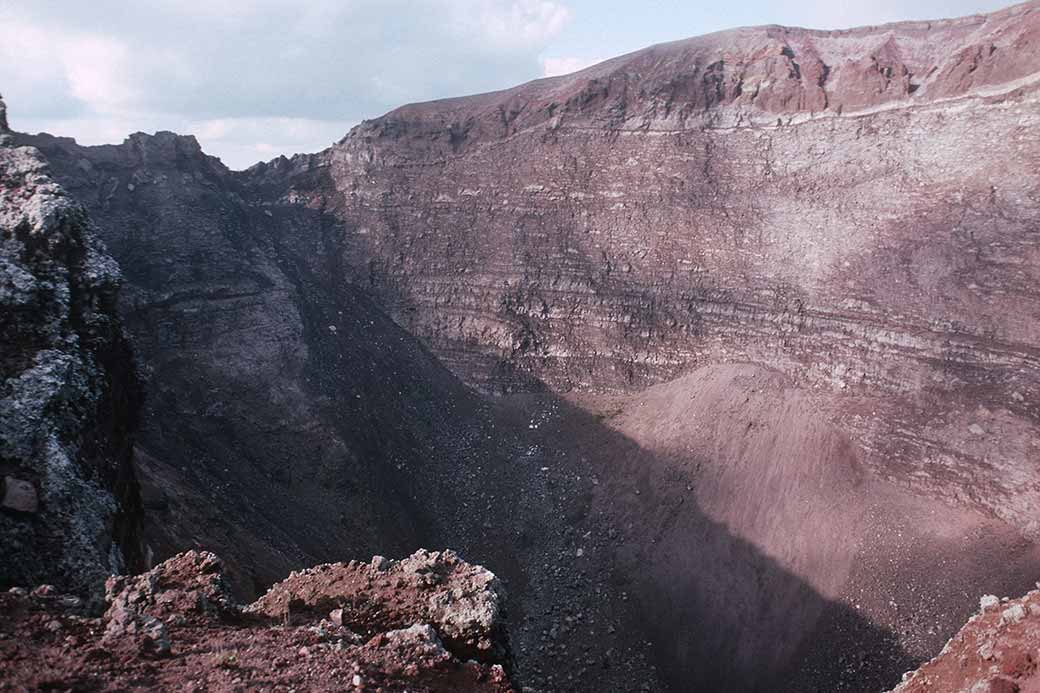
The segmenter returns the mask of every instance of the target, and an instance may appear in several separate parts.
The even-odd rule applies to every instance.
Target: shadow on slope
[[[601,417],[547,394],[504,398],[502,407],[519,406],[525,416],[513,415],[512,430],[521,430],[528,419],[538,424],[527,438],[532,447],[556,450],[513,474],[534,476],[534,481],[515,480],[515,486],[536,483],[541,475],[557,479],[558,498],[544,506],[559,514],[558,522],[575,529],[560,551],[585,576],[608,573],[608,585],[603,595],[589,593],[590,601],[606,600],[606,609],[624,613],[624,641],[645,640],[662,689],[678,691],[806,691],[878,691],[895,684],[901,673],[917,663],[901,647],[897,637],[850,607],[825,597],[805,579],[704,512],[693,491],[698,479],[604,423]],[[548,651],[545,658],[562,666],[586,640],[582,632],[562,652]],[[770,499],[757,497],[753,488],[729,497],[737,505],[767,504]],[[826,582],[827,565],[808,566],[815,580]],[[809,540],[799,560],[811,563],[818,553]],[[482,547],[480,559],[496,565],[492,547]],[[600,632],[608,649],[620,644]],[[547,473],[539,474],[542,465],[550,467]]]

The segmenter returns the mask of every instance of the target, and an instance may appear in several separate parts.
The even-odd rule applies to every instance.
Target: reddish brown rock
[[[1035,345],[1040,333],[1036,243],[1040,110],[1040,3],[1033,1],[988,15],[833,31],[773,27],[745,28],[651,47],[564,77],[532,82],[506,91],[405,106],[361,125],[328,151],[256,167],[246,174],[266,199],[279,195],[279,209],[322,208],[342,222],[345,234],[337,256],[399,322],[420,335],[465,381],[505,392],[547,385],[558,392],[636,390],[718,363],[751,362],[779,369],[800,385],[818,392],[828,418],[850,434],[872,475],[996,516],[1038,540],[1040,379]],[[1003,432],[989,438],[967,433],[980,417]]]
[[[210,553],[190,552],[175,557],[144,574],[112,578],[108,585],[109,608],[101,618],[90,618],[57,594],[46,597],[13,592],[0,594],[0,688],[120,690],[127,688],[154,690],[371,690],[433,692],[465,691],[504,693],[514,690],[505,668],[508,654],[503,625],[496,610],[498,585],[486,570],[460,562],[452,553],[419,553],[384,572],[370,564],[325,566],[295,574],[272,590],[268,597],[244,609],[230,599],[220,561]],[[300,607],[289,618],[273,607],[284,600],[285,604],[311,604],[324,600],[349,604],[352,624],[366,631],[365,638],[321,618],[319,613]],[[448,642],[462,645],[487,643],[480,664]],[[441,575],[440,587],[424,586],[408,577]],[[367,578],[377,574],[394,573],[395,580],[372,585]],[[440,606],[444,594],[458,594],[458,600]],[[416,620],[400,627],[392,626],[413,616]]]
[[[1000,600],[990,595],[981,599],[981,610],[948,642],[939,655],[916,670],[905,675],[904,680],[892,693],[934,693],[940,691],[975,693],[1034,693],[1040,690],[1040,591],[1032,591],[1023,597],[1013,600]]]
[[[145,573],[135,576],[112,576],[106,582],[106,600],[113,606],[127,606],[160,618],[172,613],[182,614],[197,613],[211,615],[236,611],[221,560],[210,552],[190,551],[174,557]]]
[[[329,564],[294,573],[276,585],[249,607],[248,611],[288,622],[333,613],[333,622],[362,634],[378,633],[422,623],[431,624],[452,651],[480,661],[504,662],[504,629],[501,611],[502,589],[494,575],[486,569],[465,563],[453,552],[428,552],[422,550],[400,561],[390,561],[381,556],[374,557],[371,563]]]

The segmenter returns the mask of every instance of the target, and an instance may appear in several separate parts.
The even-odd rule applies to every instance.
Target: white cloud
[[[581,70],[603,61],[603,58],[559,57],[547,57],[542,60],[542,73],[543,77],[551,77],[564,75],[573,73]]]
[[[126,46],[116,41],[104,37],[84,36],[64,41],[62,45],[55,47],[60,58],[72,96],[96,110],[110,111],[132,103],[139,98],[134,87],[126,78],[133,60]]]
[[[408,102],[502,88],[539,76],[543,68],[538,57],[571,17],[565,4],[552,0],[315,0],[299,5],[281,0],[227,0],[213,1],[155,0],[145,3],[99,0],[88,3],[40,2],[0,4],[0,90],[7,100],[13,126],[28,130],[47,129],[88,142],[121,140],[129,131],[163,129],[195,133],[207,149],[238,168],[254,162],[250,157],[320,148],[344,135],[346,126]]]
[[[570,11],[558,3],[539,0],[516,0],[512,2],[500,2],[496,0],[457,0],[451,3],[456,14],[453,23],[466,28],[465,33],[481,40],[487,45],[507,47],[513,50],[523,50],[526,46],[543,44],[559,32],[570,18]]]

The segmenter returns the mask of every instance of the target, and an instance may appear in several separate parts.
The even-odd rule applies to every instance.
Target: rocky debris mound
[[[219,559],[211,553],[191,551],[174,557],[155,568],[139,576],[112,576],[106,582],[106,600],[110,605],[105,615],[107,622],[104,639],[110,642],[129,638],[137,641],[142,650],[163,654],[170,651],[170,642],[165,622],[174,619],[180,624],[188,621],[203,622],[218,616],[233,614],[237,611]]]
[[[963,691],[967,693],[1023,693],[1040,690],[1040,590],[1035,590],[1016,600],[1002,599],[988,594],[980,600],[980,611],[948,642],[939,655],[916,670],[905,675],[902,682],[892,693],[917,693],[927,691]]]
[[[221,560],[209,552],[182,553],[141,575],[111,577],[106,584],[107,611],[99,618],[90,618],[81,599],[60,594],[48,585],[30,592],[18,587],[0,595],[0,611],[7,616],[0,623],[0,689],[26,687],[31,689],[264,690],[514,691],[506,671],[509,651],[499,606],[500,586],[492,573],[461,561],[453,552],[420,552],[397,563],[377,556],[372,562],[326,565],[293,574],[252,605],[243,607],[232,599]]]
[[[487,662],[503,662],[505,657],[500,601],[502,590],[494,574],[483,568],[465,563],[453,551],[435,552],[420,550],[402,561],[393,561],[376,555],[370,563],[358,562],[327,564],[294,573],[272,588],[249,608],[250,612],[288,621],[328,613],[339,624],[366,635],[422,623],[430,624],[449,647],[461,656]]]
[[[4,335],[0,349],[0,531],[5,555],[0,564],[0,585],[51,582],[66,590],[83,593],[98,588],[107,574],[134,566],[139,550],[139,497],[131,463],[130,437],[139,399],[134,364],[115,309],[120,279],[119,267],[96,238],[82,209],[51,179],[49,169],[35,147],[14,147],[6,124],[6,110],[0,102],[0,334]]]
[[[208,552],[190,551],[174,557],[145,573],[137,576],[112,576],[106,582],[106,599],[110,605],[107,616],[111,618],[118,610],[131,610],[159,618],[177,615],[182,618],[200,614],[208,618],[218,615],[235,614],[238,609],[224,575],[224,567],[219,558]]]

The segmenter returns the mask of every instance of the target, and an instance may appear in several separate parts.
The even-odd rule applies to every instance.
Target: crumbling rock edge
[[[917,693],[925,691],[963,691],[967,693],[1024,693],[1040,690],[1040,588],[1014,600],[987,595],[980,599],[980,609],[945,646],[940,654],[914,671],[906,673],[902,682],[890,693]]]
[[[209,552],[192,551],[178,555],[138,576],[112,576],[106,583],[107,611],[93,618],[80,598],[58,594],[54,587],[14,588],[0,596],[0,610],[7,615],[0,627],[0,687],[172,690],[233,690],[288,687],[310,690],[511,691],[509,646],[501,604],[503,590],[492,572],[464,562],[453,551],[433,552],[421,550],[398,562],[377,556],[372,561],[326,564],[294,573],[246,607],[234,601],[221,560]]]

